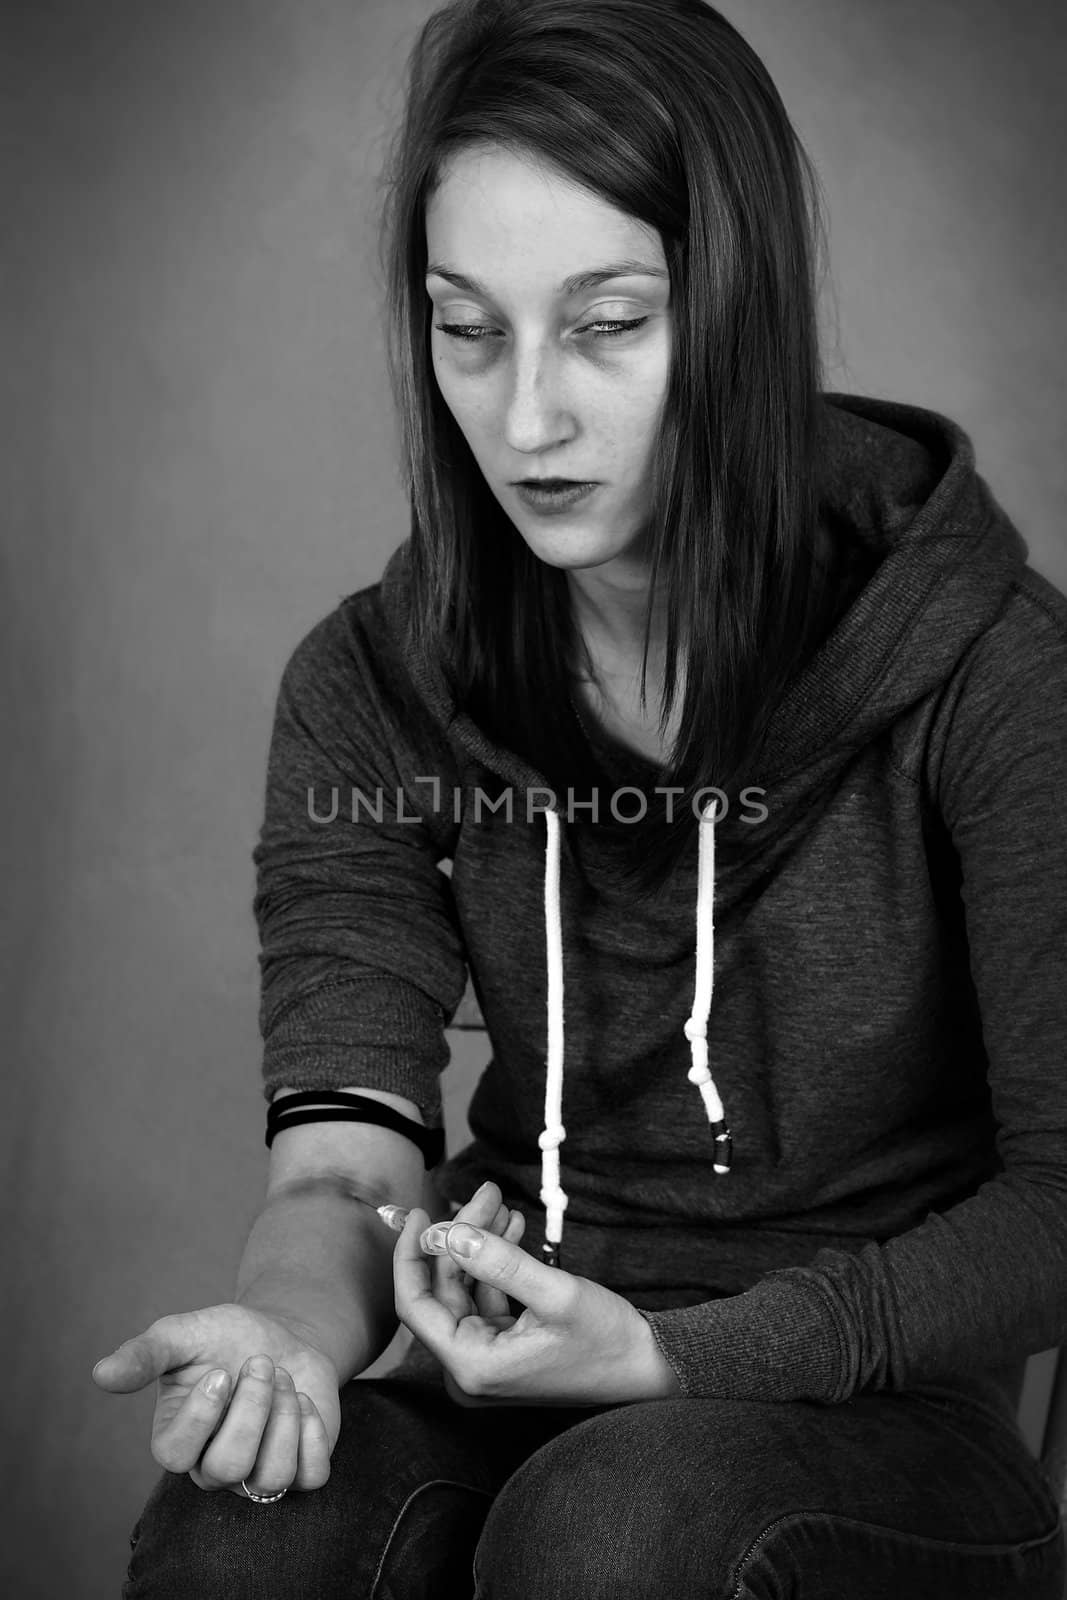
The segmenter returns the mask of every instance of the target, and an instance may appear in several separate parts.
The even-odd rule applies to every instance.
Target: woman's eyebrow
[[[571,275],[558,286],[557,293],[567,296],[578,294],[616,277],[639,275],[665,279],[669,276],[665,269],[636,260],[628,259],[610,263]],[[425,275],[443,278],[461,291],[492,299],[490,291],[476,280],[441,263],[431,263]]]

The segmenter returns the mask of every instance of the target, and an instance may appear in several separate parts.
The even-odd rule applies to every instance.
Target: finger
[[[479,1282],[498,1288],[547,1321],[566,1319],[575,1301],[576,1279],[561,1269],[536,1260],[512,1241],[473,1227],[467,1223],[455,1221],[449,1229],[447,1239],[449,1249],[463,1269]]]
[[[249,1477],[255,1465],[264,1432],[270,1417],[274,1399],[274,1362],[267,1356],[255,1356],[245,1363],[229,1406],[214,1437],[208,1445],[198,1465],[204,1488],[218,1488],[240,1484],[241,1480]]]
[[[294,1487],[305,1492],[323,1487],[330,1477],[330,1447],[325,1425],[317,1408],[307,1394],[298,1391],[297,1398],[301,1413],[301,1422],[298,1469]]]
[[[428,1214],[420,1208],[413,1208],[408,1215],[394,1251],[394,1295],[397,1314],[406,1327],[438,1357],[454,1337],[458,1319],[451,1309],[435,1296],[430,1261],[421,1250],[419,1236],[429,1222]]]
[[[467,1277],[449,1256],[445,1255],[433,1258],[430,1265],[431,1279],[434,1296],[450,1313],[456,1322],[470,1314],[473,1306]]]
[[[282,1368],[276,1366],[271,1409],[262,1436],[258,1453],[251,1471],[242,1475],[249,1490],[256,1494],[272,1495],[290,1487],[297,1475],[302,1416],[293,1381],[289,1373]]]
[[[126,1341],[96,1364],[92,1372],[93,1381],[104,1390],[123,1393],[139,1390],[168,1371],[194,1362],[200,1354],[196,1325],[192,1318],[179,1313],[159,1319],[138,1335]]]
[[[177,1473],[189,1472],[199,1460],[225,1413],[232,1389],[230,1374],[221,1369],[215,1369],[191,1389],[177,1411],[164,1426],[154,1426],[151,1450],[155,1461],[166,1470]]]
[[[502,1201],[490,1226],[490,1231],[500,1236],[504,1236],[514,1214]],[[460,1282],[469,1299],[474,1295],[475,1281],[464,1271],[460,1278]],[[478,1303],[476,1298],[471,1301],[477,1309]],[[445,1249],[448,1255],[446,1244]]]
[[[433,1262],[432,1281],[434,1294],[450,1311],[457,1321],[473,1312],[474,1304],[471,1298],[468,1279],[445,1249],[443,1254],[438,1254]],[[487,1182],[482,1184],[467,1203],[455,1215],[475,1225],[495,1229],[499,1217],[501,1232],[506,1224],[508,1209],[503,1206],[499,1189],[495,1183]],[[443,1237],[450,1223],[438,1223],[435,1228]]]
[[[471,1286],[471,1291],[478,1313],[487,1319],[510,1315],[510,1307],[507,1295],[503,1290],[491,1284],[476,1282],[464,1274]],[[525,1217],[520,1211],[510,1211],[507,1223],[501,1235],[507,1241],[518,1244],[525,1232]]]

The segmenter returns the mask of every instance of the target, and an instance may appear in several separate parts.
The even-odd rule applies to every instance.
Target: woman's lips
[[[519,483],[514,485],[517,494],[524,504],[533,511],[549,515],[561,513],[589,497],[599,485],[595,482],[569,483],[562,487],[544,487],[527,483]]]

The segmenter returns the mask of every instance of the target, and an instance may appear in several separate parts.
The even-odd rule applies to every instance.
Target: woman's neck
[[[619,561],[602,567],[568,572],[572,610],[578,634],[595,669],[615,675],[632,673],[635,667],[639,670],[643,652],[645,623],[649,588],[647,574],[641,567],[623,567]],[[666,602],[664,596],[653,610],[648,666],[662,665],[666,631]]]
[[[659,724],[665,669],[665,606],[654,612],[647,667],[645,704],[640,701],[641,673],[648,586],[638,575],[605,575],[602,568],[569,573],[574,618],[584,655],[576,669],[573,698],[583,720],[590,720],[619,743],[662,765],[678,733],[685,674],[680,676],[668,729],[662,733]]]

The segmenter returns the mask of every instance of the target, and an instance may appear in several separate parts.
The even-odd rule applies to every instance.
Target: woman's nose
[[[575,432],[575,420],[561,389],[558,365],[542,353],[536,352],[516,359],[513,367],[504,423],[504,439],[512,449],[523,453],[540,450],[549,445],[566,441]]]

